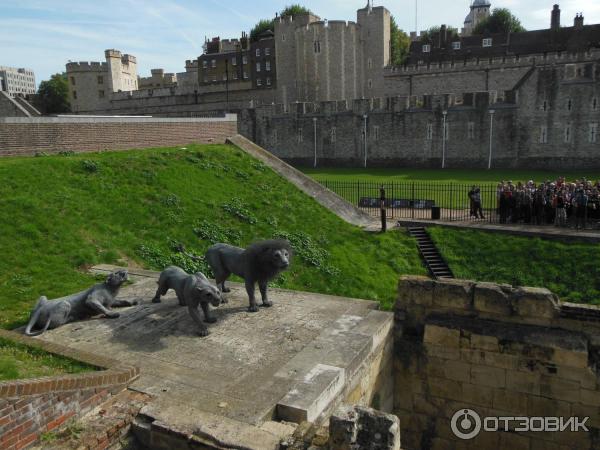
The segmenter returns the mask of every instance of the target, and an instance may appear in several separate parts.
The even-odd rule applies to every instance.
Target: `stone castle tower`
[[[467,36],[471,35],[474,28],[482,21],[490,15],[490,11],[491,3],[487,0],[475,0],[470,7],[470,12],[466,17],[464,22],[464,26],[462,30],[462,35]]]
[[[275,22],[275,41],[277,66],[278,100],[285,105],[297,101],[325,101],[346,100],[364,97],[368,98],[381,95],[383,87],[383,68],[390,63],[390,12],[384,7],[372,7],[370,1],[367,6],[357,12],[357,22],[335,21],[322,20],[318,17],[313,15],[286,16],[277,18]]]

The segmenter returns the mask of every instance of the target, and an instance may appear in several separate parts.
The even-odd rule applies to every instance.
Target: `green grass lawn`
[[[24,378],[35,378],[47,376],[51,376],[68,373],[73,374],[94,370],[95,368],[73,360],[55,355],[51,355],[43,351],[10,341],[0,337],[0,381],[10,380]]]
[[[297,254],[291,269],[275,282],[281,287],[377,300],[386,308],[394,301],[398,275],[402,273],[425,274],[412,238],[399,231],[384,235],[368,234],[344,222],[263,165],[233,146],[189,146],[185,149],[159,149],[77,155],[0,159],[0,244],[3,254],[0,264],[0,327],[9,328],[26,323],[32,306],[40,295],[56,298],[85,288],[95,281],[85,270],[96,263],[142,266],[158,270],[169,264],[177,264],[188,270],[208,270],[204,264],[196,264],[176,252],[174,243],[181,242],[192,252],[202,255],[213,242],[220,241],[242,246],[260,238],[285,237],[292,242]]]
[[[517,286],[546,287],[560,296],[562,300],[580,303],[590,303],[600,305],[600,244],[576,243],[564,243],[536,238],[518,237],[511,235],[469,230],[457,230],[440,227],[429,227],[430,234],[457,278],[506,283]]]
[[[579,179],[583,177],[592,180],[600,180],[600,171],[570,171],[560,172],[533,170],[500,170],[470,169],[466,170],[458,169],[442,169],[370,168],[365,169],[357,168],[299,168],[305,173],[317,180],[348,181],[397,182],[411,182],[470,183],[485,184],[511,180],[516,184],[519,181],[533,180],[537,182],[556,179],[560,176],[565,176],[569,180]]]

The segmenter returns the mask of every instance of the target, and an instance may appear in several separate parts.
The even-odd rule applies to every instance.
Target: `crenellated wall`
[[[436,281],[423,277],[406,276],[401,278],[395,310],[395,412],[400,418],[403,448],[407,450],[434,449],[456,450],[469,448],[481,450],[514,449],[592,450],[600,447],[600,307],[562,303],[549,290],[537,288],[514,288],[510,286],[459,280]],[[451,420],[455,413],[465,409],[475,411],[483,422],[485,417],[577,417],[582,421],[586,416],[588,432],[527,432],[514,430],[519,425],[512,421],[508,431],[497,432],[483,431],[471,440],[462,440],[452,432]]]

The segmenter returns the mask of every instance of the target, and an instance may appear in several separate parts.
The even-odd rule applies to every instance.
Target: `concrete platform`
[[[218,323],[209,324],[210,335],[202,339],[186,308],[179,307],[172,290],[159,305],[150,303],[156,288],[157,272],[129,270],[134,284],[122,289],[119,297],[138,300],[139,306],[122,309],[120,319],[102,318],[70,324],[44,334],[40,339],[107,356],[140,366],[141,376],[131,388],[154,396],[154,401],[141,411],[145,421],[140,427],[184,430],[183,435],[203,436],[210,442],[240,445],[250,445],[260,434],[263,444],[247,448],[269,448],[292,429],[273,424],[272,420],[301,421],[318,421],[358,383],[362,372],[371,372],[370,362],[386,343],[392,330],[393,314],[379,311],[375,302],[276,289],[271,290],[272,308],[261,308],[258,313],[247,313],[247,296],[242,286],[231,283],[232,292],[226,295],[230,302],[214,310]],[[105,274],[117,268],[112,266],[97,266],[94,271]],[[238,443],[232,442],[232,428],[238,429]]]

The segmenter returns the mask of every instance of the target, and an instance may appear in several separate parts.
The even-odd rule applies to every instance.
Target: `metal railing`
[[[538,206],[532,201],[521,203],[513,202],[510,207],[500,207],[496,184],[478,184],[480,200],[481,211],[473,211],[473,204],[469,196],[474,184],[442,182],[379,182],[358,180],[354,181],[319,180],[320,183],[352,204],[374,216],[379,217],[381,213],[381,187],[385,190],[385,209],[387,219],[441,220],[450,222],[469,221],[478,221],[488,223],[524,224],[537,225],[551,225],[555,224],[556,210],[548,200],[544,206]],[[600,199],[590,198],[582,222],[587,229],[600,229]],[[566,209],[567,218],[565,225],[573,227],[579,225],[575,208],[567,204]]]

